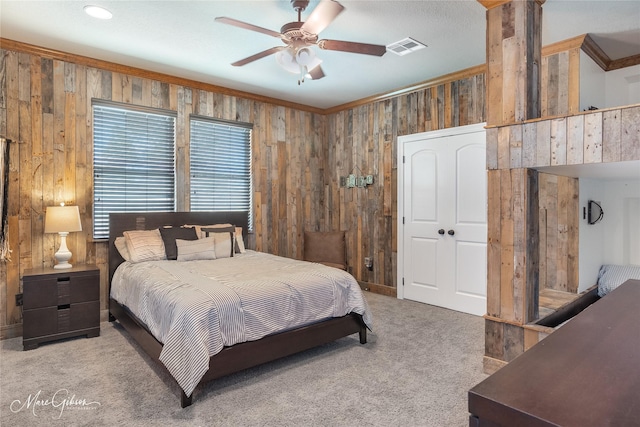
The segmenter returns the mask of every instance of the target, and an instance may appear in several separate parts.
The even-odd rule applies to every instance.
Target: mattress
[[[371,318],[367,304],[355,279],[344,271],[318,264],[252,251],[229,258],[180,262],[176,261],[153,261],[137,263],[125,262],[118,267],[112,280],[111,297],[126,307],[141,320],[164,347],[159,358],[189,397],[209,367],[209,358],[228,346],[243,342],[257,340],[267,335],[307,325],[333,317],[340,317],[353,312],[362,315],[366,326],[371,328]]]

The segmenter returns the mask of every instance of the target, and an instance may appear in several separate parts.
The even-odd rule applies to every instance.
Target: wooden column
[[[542,5],[545,0],[521,0],[499,1],[477,0],[487,8],[487,36],[486,40],[487,58],[487,100],[488,104],[487,121],[488,126],[510,124],[540,117],[540,82]]]
[[[536,171],[522,167],[523,132],[516,132],[509,126],[540,117],[541,11],[544,0],[478,1],[487,8],[487,149],[488,187],[488,252],[487,309],[485,337],[485,372],[490,373],[525,351],[523,325],[536,318],[538,313],[539,258],[538,219],[538,175]]]

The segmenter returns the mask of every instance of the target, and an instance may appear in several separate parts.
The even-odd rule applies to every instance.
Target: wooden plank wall
[[[531,169],[518,168],[488,170],[488,206],[487,261],[488,265],[487,288],[487,317],[498,319],[507,323],[522,324],[537,318],[538,312],[538,252],[531,250],[531,245],[538,245],[538,172]]]
[[[542,10],[539,2],[529,1],[511,1],[491,6],[487,9],[487,91],[488,103],[487,124],[492,125],[502,125],[540,117],[540,84],[541,43],[540,30],[542,23]]]
[[[579,182],[577,178],[538,173],[539,195],[539,223],[538,230],[540,243],[539,286],[540,290],[547,288],[566,292],[577,293],[578,287],[579,220],[580,216],[578,200],[579,192]]]
[[[51,265],[59,241],[56,235],[43,234],[45,208],[63,201],[80,206],[84,232],[70,235],[68,242],[76,262],[97,263],[102,269],[102,308],[106,309],[107,293],[106,273],[107,243],[91,239],[92,185],[92,98],[177,111],[177,186],[188,187],[188,115],[193,114],[253,123],[254,229],[250,245],[258,250],[295,258],[302,258],[302,238],[304,230],[347,230],[349,265],[357,280],[386,287],[385,293],[396,294],[396,136],[485,121],[485,90],[483,73],[329,115],[323,115],[111,71],[9,50],[0,52],[0,133],[15,141],[11,145],[9,217],[13,262],[0,264],[0,276],[7,285],[0,287],[0,326],[4,337],[7,327],[21,323],[21,312],[15,305],[14,295],[20,292],[20,277],[25,268]],[[347,189],[339,187],[339,177],[347,175],[356,167],[375,176],[375,184],[365,189]],[[181,192],[177,201],[178,210],[188,210],[189,192]],[[374,256],[373,272],[364,268],[364,256]]]
[[[91,113],[91,97],[174,110],[178,112],[177,185],[188,185],[188,113],[254,123],[253,152],[255,232],[249,244],[256,249],[296,258],[301,257],[303,230],[346,230],[348,235],[348,262],[356,279],[376,286],[384,293],[395,295],[396,277],[396,140],[396,136],[486,121],[485,100],[485,74],[445,79],[425,88],[333,112],[326,115],[216,91],[180,84],[170,75],[167,82],[141,74],[131,75],[66,61],[4,49],[0,51],[0,133],[15,141],[11,146],[9,225],[14,262],[0,265],[0,309],[0,333],[4,336],[7,325],[17,325],[22,321],[13,296],[20,291],[20,275],[25,268],[50,264],[59,242],[56,235],[44,234],[43,214],[46,207],[64,200],[80,205],[85,231],[67,239],[77,261],[97,262],[106,272],[106,243],[92,241],[89,235],[92,192]],[[543,164],[597,160],[600,150],[603,161],[618,161],[640,150],[631,140],[637,141],[638,111],[617,110],[598,112],[589,121],[562,116],[539,123],[525,123],[507,131],[493,128],[488,131],[501,133],[501,166],[528,167]],[[554,50],[544,56],[559,55],[557,61],[543,62],[543,107],[563,115],[565,97],[573,106],[574,71],[566,80],[559,75],[570,68],[572,56]],[[348,189],[339,187],[339,177],[347,175],[356,168],[374,175],[375,183],[366,189]],[[598,129],[598,113],[606,143],[598,147],[584,129]],[[544,87],[545,83],[557,79],[559,91],[568,83],[570,95],[549,98],[554,89]],[[552,133],[561,141],[555,151],[545,149],[544,138]],[[488,159],[497,168],[498,154],[497,145],[490,147]],[[364,268],[364,256],[374,256],[373,272]],[[177,201],[180,209],[188,207],[187,192]],[[103,304],[106,308],[106,275],[103,275]]]
[[[500,169],[525,167],[529,168],[553,166],[614,162],[640,159],[640,106],[636,105],[580,113],[570,116],[536,120],[508,126],[488,128],[487,164],[489,169]]]
[[[75,262],[97,263],[101,269],[101,308],[107,308],[107,244],[91,238],[92,186],[92,132],[91,99],[95,98],[177,111],[177,182],[180,189],[188,185],[189,114],[254,123],[252,139],[254,184],[255,233],[251,236],[250,247],[288,257],[301,258],[302,251],[301,237],[305,229],[325,229],[324,183],[325,159],[324,142],[327,119],[324,115],[131,75],[103,70],[60,60],[5,49],[0,51],[0,134],[14,141],[10,147],[10,165],[8,215],[12,262],[0,263],[0,336],[20,334],[21,312],[15,305],[15,294],[20,292],[20,276],[25,269],[51,265],[60,239],[55,235],[43,234],[45,208],[63,201],[79,205],[84,232],[71,234],[67,240]],[[177,204],[178,210],[189,210],[189,192],[180,192]]]
[[[485,122],[485,89],[484,72],[473,76],[437,85],[407,94],[334,113],[328,116],[327,147],[327,166],[325,172],[325,216],[331,229],[346,230],[348,264],[352,267],[354,276],[360,281],[389,287],[395,296],[397,260],[397,136]],[[353,172],[374,175],[374,184],[365,188],[344,188],[339,186],[339,178]],[[364,267],[364,257],[373,257],[375,263],[371,272]]]
[[[575,45],[559,52],[553,52],[545,55],[545,49],[543,49],[541,68],[541,89],[540,93],[541,113],[541,117],[548,117],[562,115],[570,115],[579,112],[580,49],[580,45]]]

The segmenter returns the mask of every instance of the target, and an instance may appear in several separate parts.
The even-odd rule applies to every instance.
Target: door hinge
[[[404,154],[403,156],[402,161],[403,164],[406,163]]]
[[[402,286],[404,286],[405,282],[404,277],[402,279]]]
[[[405,223],[405,218],[403,215],[402,222],[403,226]]]

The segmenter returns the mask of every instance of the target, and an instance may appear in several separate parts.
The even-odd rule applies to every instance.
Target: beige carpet
[[[35,350],[23,352],[21,337],[0,342],[0,425],[5,426],[57,425],[64,426],[183,426],[345,426],[349,425],[388,426],[468,426],[467,390],[486,377],[481,371],[484,339],[482,318],[405,300],[365,293],[374,317],[374,330],[365,346],[359,344],[357,334],[334,343],[221,379],[194,393],[194,405],[180,409],[177,386],[142,353],[118,324],[102,323],[101,337],[89,339],[79,338],[43,345]]]

